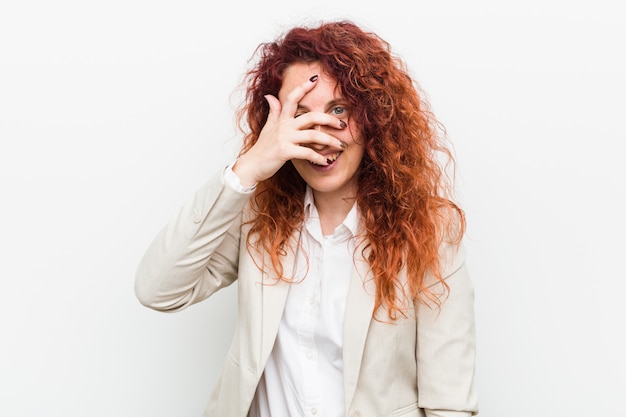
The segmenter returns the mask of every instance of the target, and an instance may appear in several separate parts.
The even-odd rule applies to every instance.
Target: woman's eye
[[[334,115],[343,115],[346,111],[347,110],[343,107],[336,107],[332,109],[331,112]]]

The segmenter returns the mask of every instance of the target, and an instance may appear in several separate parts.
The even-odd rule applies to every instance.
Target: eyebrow
[[[346,107],[347,104],[347,100],[342,97],[340,97],[332,100],[325,105],[325,111],[327,111],[338,105],[345,107]],[[310,111],[310,110],[307,106],[303,106],[299,104],[298,103],[297,109],[299,110],[303,110]]]

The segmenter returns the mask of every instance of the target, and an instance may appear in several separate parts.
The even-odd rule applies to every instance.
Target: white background
[[[213,173],[232,158],[238,145],[230,98],[257,43],[270,40],[290,25],[343,16],[381,34],[408,63],[412,73],[430,96],[435,113],[446,126],[458,159],[458,197],[468,216],[468,262],[477,289],[478,375],[482,417],[622,416],[625,382],[624,301],[626,212],[624,152],[626,78],[624,13],[606,1],[464,1],[366,2],[359,0],[302,2],[273,0],[249,2],[113,0],[107,1],[4,1],[0,9],[0,411],[2,417],[199,417],[230,342],[235,314],[235,288],[228,289],[208,301],[176,314],[157,313],[140,306],[133,294],[134,271],[147,245],[176,208]]]

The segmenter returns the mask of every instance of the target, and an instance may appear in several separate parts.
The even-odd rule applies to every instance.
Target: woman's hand
[[[233,168],[234,173],[238,176],[243,186],[251,186],[272,176],[283,166],[286,161],[293,159],[303,159],[319,165],[328,165],[325,157],[315,151],[312,146],[335,148],[339,150],[343,149],[343,143],[336,138],[314,127],[323,125],[338,129],[346,128],[345,122],[331,115],[320,112],[309,112],[297,117],[298,104],[307,93],[314,88],[318,77],[314,76],[288,93],[284,103],[280,102],[277,98],[271,95],[265,96],[270,108],[268,118],[262,130],[256,143],[243,155],[239,158]]]

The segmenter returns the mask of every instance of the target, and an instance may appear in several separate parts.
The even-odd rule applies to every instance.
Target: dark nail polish
[[[342,129],[347,127],[347,123],[343,120],[341,120],[339,121],[340,125],[340,126]]]
[[[317,81],[318,77],[318,75],[316,75],[312,76],[309,80],[310,82],[314,82]]]
[[[332,162],[329,157],[326,161],[329,166]]]

